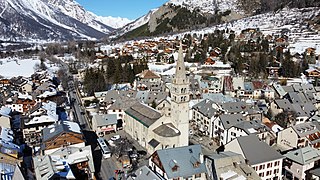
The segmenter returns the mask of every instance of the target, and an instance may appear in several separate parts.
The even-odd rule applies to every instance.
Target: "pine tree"
[[[107,75],[108,80],[109,79],[113,77],[115,73],[116,69],[116,68],[115,64],[114,59],[112,59],[112,58],[108,60],[107,67],[107,73],[106,71]]]

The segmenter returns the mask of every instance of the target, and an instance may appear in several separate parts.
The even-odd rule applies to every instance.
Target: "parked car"
[[[122,137],[120,135],[115,135],[110,138],[113,142],[114,141],[118,140]]]
[[[116,146],[112,140],[108,140],[108,144],[113,147]]]

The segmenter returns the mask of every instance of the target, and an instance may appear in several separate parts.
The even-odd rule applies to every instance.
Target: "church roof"
[[[154,79],[159,78],[161,77],[153,72],[154,71],[149,70],[145,70],[140,74],[140,78],[147,79]]]
[[[124,112],[141,123],[145,126],[148,127],[150,126],[161,117],[161,113],[150,107],[141,103],[136,103],[136,104],[132,106]]]
[[[158,127],[152,131],[154,132],[154,133],[162,137],[173,137],[178,136],[180,135],[180,131],[171,123],[166,123],[168,124],[163,124]]]

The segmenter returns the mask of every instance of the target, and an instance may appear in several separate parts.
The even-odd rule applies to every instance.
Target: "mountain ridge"
[[[50,41],[57,41],[74,40],[87,39],[92,40],[104,38],[111,32],[123,25],[119,23],[120,20],[127,20],[118,18],[118,23],[114,25],[115,28],[107,25],[108,18],[98,16],[91,12],[85,10],[80,4],[73,0],[0,0],[0,40],[7,41],[37,41],[41,40]]]
[[[135,35],[161,35],[161,33],[173,33],[197,28],[201,28],[204,26],[210,26],[239,19],[250,16],[273,11],[276,11],[285,7],[295,8],[314,7],[320,7],[320,1],[316,0],[284,0],[280,2],[277,0],[200,0],[196,1],[192,0],[170,0],[165,3],[154,11],[150,12],[147,15],[140,17],[146,20],[142,23],[138,23],[134,24],[136,21],[123,27],[117,34],[115,37],[126,38],[136,38]],[[190,21],[190,16],[193,16],[197,18],[202,17],[206,18],[205,22],[195,19]],[[177,17],[175,16],[179,15],[178,11],[183,12],[184,16]],[[183,26],[179,29],[179,25],[173,28],[173,24],[179,24]],[[184,22],[185,24],[177,22],[177,19]],[[169,10],[165,7],[172,7]],[[185,12],[186,8],[190,12]],[[154,32],[160,32],[158,33],[152,33]],[[197,24],[202,23],[204,24]]]

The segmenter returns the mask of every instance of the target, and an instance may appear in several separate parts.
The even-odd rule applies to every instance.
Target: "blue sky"
[[[102,16],[106,16],[123,17],[133,20],[145,14],[150,10],[158,7],[168,1],[169,0],[76,0],[78,3],[82,5],[85,9],[90,11],[98,15]]]

